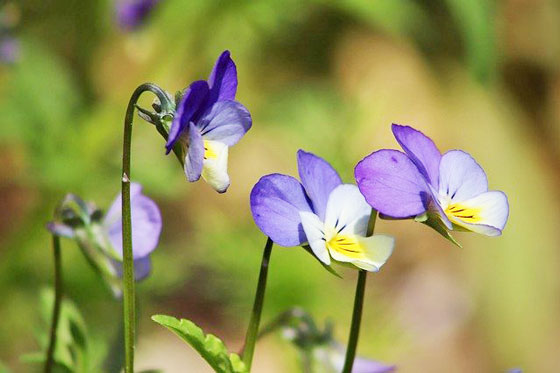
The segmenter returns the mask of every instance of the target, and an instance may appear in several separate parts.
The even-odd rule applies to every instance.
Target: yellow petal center
[[[458,219],[464,222],[469,223],[477,223],[482,220],[480,215],[481,209],[479,208],[468,207],[458,203],[454,203],[447,206],[445,213],[450,220]]]
[[[207,159],[216,159],[218,156],[217,152],[215,148],[211,143],[210,141],[206,140],[204,140],[204,158]]]
[[[335,251],[341,254],[353,259],[357,259],[362,258],[364,253],[364,249],[359,242],[355,236],[336,235],[327,241],[327,247],[331,250]]]

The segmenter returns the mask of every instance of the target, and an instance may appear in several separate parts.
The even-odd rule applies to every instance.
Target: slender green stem
[[[241,354],[243,362],[244,362],[249,372],[250,372],[260,322],[263,306],[266,286],[269,263],[273,245],[273,241],[269,238],[268,238],[264,249],[256,293],[251,317],[246,335],[244,347]]]
[[[44,373],[51,373],[53,369],[54,359],[54,355],[57,339],[57,330],[60,313],[63,288],[62,287],[62,272],[61,257],[60,240],[59,236],[53,234],[52,237],[53,252],[54,258],[54,284],[55,292],[50,334],[50,339],[47,351]]]
[[[364,296],[367,276],[367,271],[363,270],[360,270],[358,276],[354,301],[354,305],[352,317],[350,333],[346,353],[345,361],[342,373],[351,373],[356,353],[359,336],[361,321],[364,300]],[[372,210],[366,235],[370,237],[373,233],[377,212],[376,210]]]
[[[123,300],[124,322],[125,367],[125,373],[133,373],[134,361],[135,321],[135,310],[134,269],[132,245],[131,226],[130,189],[131,148],[133,116],[137,101],[143,92],[149,91],[157,95],[162,104],[166,98],[165,92],[155,85],[150,83],[145,83],[136,88],[131,97],[126,112],[124,124],[123,151],[122,180],[122,215],[123,259]]]

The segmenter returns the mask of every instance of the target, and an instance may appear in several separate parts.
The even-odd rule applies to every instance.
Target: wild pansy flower
[[[296,246],[308,243],[314,255],[325,265],[330,265],[332,260],[342,263],[348,263],[367,271],[378,271],[391,254],[394,246],[394,238],[386,235],[374,235],[366,238],[367,227],[372,210],[355,185],[343,184],[338,174],[326,161],[316,155],[299,150],[297,154],[298,168],[301,183],[291,176],[280,174],[273,174],[262,177],[253,188],[250,199],[252,213],[257,226],[279,246]]]
[[[147,18],[159,0],[117,0],[116,7],[116,15],[118,24],[122,29],[129,30],[133,30],[139,27]]]
[[[178,141],[182,150],[183,164],[187,179],[191,182],[197,181],[201,176],[219,193],[225,192],[231,183],[227,172],[228,148],[236,144],[250,128],[252,124],[250,113],[244,106],[235,100],[238,81],[236,67],[230,56],[230,52],[226,50],[219,56],[209,77],[208,81],[201,80],[193,82],[186,90],[179,103],[170,128],[166,146],[168,154]]]
[[[85,202],[77,196],[70,194],[63,201],[58,209],[56,221],[48,224],[48,229],[54,234],[76,240],[88,260],[103,277],[114,292],[116,296],[120,296],[121,291],[119,278],[122,277],[122,229],[121,194],[116,198],[105,215],[93,204]],[[135,278],[138,282],[149,275],[151,268],[150,254],[157,246],[162,227],[161,214],[155,202],[143,194],[141,185],[137,183],[131,183],[130,189],[131,201],[132,235]]]
[[[411,127],[393,124],[392,129],[394,136],[405,152],[385,149],[377,151],[364,158],[355,168],[355,175],[358,186],[370,205],[384,215],[393,218],[409,218],[414,217],[432,226],[442,234],[446,233],[444,227],[448,230],[470,231],[490,236],[500,235],[507,221],[509,209],[506,195],[502,191],[488,190],[487,176],[479,164],[466,152],[459,150],[451,150],[442,155],[431,139]]]

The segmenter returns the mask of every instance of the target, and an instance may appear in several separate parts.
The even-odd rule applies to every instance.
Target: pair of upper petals
[[[451,150],[442,156],[432,140],[420,132],[410,127],[393,124],[392,129],[395,136],[405,153],[399,151],[386,149],[375,152],[365,158],[356,166],[355,173],[357,183],[369,204],[383,214],[395,218],[407,218],[417,216],[429,211],[436,213],[448,229],[453,229],[453,225],[469,230],[488,235],[499,235],[506,224],[509,210],[506,194],[499,191],[488,191],[488,184],[485,172],[468,153],[458,150]],[[470,217],[472,212],[476,212],[476,219]],[[464,210],[470,214],[461,214]]]
[[[207,81],[202,80],[193,82],[186,90],[177,108],[169,133],[166,148],[168,154],[178,140],[183,136],[185,140],[181,142],[186,147],[185,162],[185,171],[189,181],[195,181],[199,179],[203,171],[205,156],[205,141],[217,143],[219,148],[222,161],[207,165],[211,168],[210,173],[226,173],[221,169],[227,165],[227,149],[221,148],[235,145],[251,127],[252,121],[249,111],[241,104],[234,100],[237,88],[237,73],[235,64],[231,58],[229,51],[224,51],[218,59]],[[228,176],[221,174],[221,179]]]

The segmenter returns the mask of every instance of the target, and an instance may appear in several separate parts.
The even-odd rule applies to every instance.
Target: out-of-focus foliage
[[[386,0],[316,1],[274,0],[266,1],[162,0],[144,26],[131,33],[122,32],[115,24],[113,1],[11,1],[10,32],[20,43],[19,60],[0,69],[0,292],[6,300],[0,307],[0,359],[15,373],[29,368],[17,356],[38,349],[33,330],[40,325],[36,306],[37,289],[52,282],[52,262],[48,232],[43,228],[59,199],[69,191],[107,207],[120,186],[120,161],[124,111],[134,87],[149,80],[173,93],[195,79],[205,79],[221,50],[230,49],[239,71],[238,97],[252,112],[254,127],[230,153],[231,188],[220,196],[203,183],[189,184],[176,160],[164,155],[164,143],[152,126],[136,118],[133,139],[132,179],[145,185],[144,191],[161,206],[164,226],[151,277],[138,286],[139,316],[138,369],[159,368],[166,372],[207,371],[206,363],[148,317],[159,312],[187,318],[224,340],[233,351],[241,346],[252,303],[265,239],[251,221],[248,193],[261,175],[278,172],[295,175],[295,153],[300,147],[322,156],[335,166],[345,181],[352,182],[354,165],[367,154],[382,147],[398,148],[390,132],[391,122],[410,124],[430,135],[442,151],[459,147],[472,154],[488,173],[491,188],[504,190],[509,196],[511,215],[503,236],[493,239],[460,233],[455,237],[464,247],[458,249],[421,224],[410,221],[378,221],[376,230],[397,237],[395,252],[382,271],[369,277],[359,354],[397,363],[400,371],[503,371],[513,366],[536,372],[559,371],[560,306],[556,300],[560,289],[558,237],[560,191],[560,4],[553,0],[448,1]],[[341,268],[342,279],[330,275],[302,248],[273,248],[263,321],[294,305],[302,306],[319,319],[335,320],[337,341],[345,342],[350,322],[355,273]],[[65,294],[82,311],[91,340],[118,341],[121,310],[73,244],[62,241]],[[279,338],[268,338],[257,344],[254,372],[296,371],[296,353]],[[148,108],[153,98],[146,95],[140,104]]]

